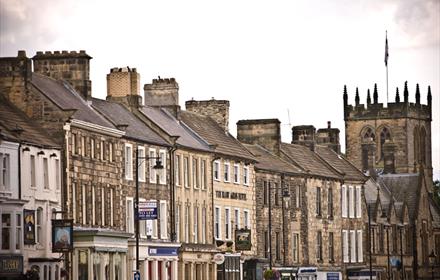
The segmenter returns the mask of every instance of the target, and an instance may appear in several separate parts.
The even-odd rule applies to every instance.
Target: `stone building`
[[[0,94],[0,158],[0,215],[1,219],[0,230],[1,245],[0,250],[0,279],[21,279],[23,274],[28,274],[32,271],[39,275],[40,279],[59,279],[63,265],[60,253],[52,253],[52,230],[51,219],[55,219],[61,208],[61,180],[60,147],[44,131],[39,125],[30,119]],[[2,78],[7,73],[1,72]]]
[[[217,265],[217,279],[239,279],[243,276],[243,264],[256,254],[257,242],[255,215],[255,206],[254,166],[255,160],[249,151],[229,133],[229,101],[212,99],[201,101],[190,100],[185,103],[187,111],[180,112],[182,121],[213,148],[214,161],[210,163],[213,174],[212,178],[214,214],[213,220],[214,226],[214,236],[217,247],[223,254],[225,258],[223,264]]]
[[[172,184],[175,196],[174,213],[176,240],[181,243],[179,254],[178,279],[216,279],[216,265],[213,260],[214,255],[219,252],[214,244],[213,225],[213,200],[212,163],[214,159],[212,147],[188,126],[182,120],[178,97],[178,84],[174,78],[168,79],[153,79],[153,83],[144,85],[145,99],[145,105],[138,110],[138,115],[144,122],[148,123],[163,137],[174,141],[173,147],[170,153],[170,162],[171,172],[174,176]]]
[[[406,279],[417,279],[431,276],[431,265],[428,256],[433,252],[440,252],[439,209],[432,199],[431,117],[431,92],[428,86],[427,105],[420,104],[420,87],[416,84],[415,103],[410,103],[407,83],[405,82],[402,101],[397,87],[394,103],[388,103],[386,107],[379,103],[377,86],[374,87],[372,104],[369,90],[367,94],[367,105],[361,104],[358,89],[355,95],[355,105],[348,105],[348,90],[344,86],[344,115],[346,126],[347,157],[355,165],[371,176],[370,180],[365,186],[365,196],[369,211],[370,223],[368,223],[368,216],[364,216],[365,228],[369,233],[372,265],[379,279],[389,279],[393,277],[402,277]],[[439,256],[435,263],[439,265]]]

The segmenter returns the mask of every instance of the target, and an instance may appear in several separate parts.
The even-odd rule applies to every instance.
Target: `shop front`
[[[316,267],[300,267],[299,269],[298,267],[297,278],[299,280],[343,280],[341,271],[336,269],[328,270],[322,270]]]
[[[21,278],[23,274],[23,256],[21,255],[0,255],[0,279],[9,280],[21,279]]]

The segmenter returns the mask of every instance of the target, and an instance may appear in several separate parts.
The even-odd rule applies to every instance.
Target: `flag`
[[[388,62],[389,53],[388,46],[387,34],[386,34],[385,49],[385,57],[384,61],[386,66],[387,66]]]

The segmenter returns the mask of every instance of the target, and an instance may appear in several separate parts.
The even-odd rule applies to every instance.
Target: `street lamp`
[[[283,265],[286,266],[286,262],[287,240],[286,235],[288,231],[288,228],[285,228],[286,224],[285,217],[285,211],[288,213],[290,197],[289,191],[286,188],[283,192],[282,196],[284,207],[282,208],[283,216],[282,214],[283,230]]]
[[[432,250],[429,256],[428,255],[431,264],[432,274],[432,279],[434,280],[434,268],[436,257],[437,257],[435,253],[434,254],[434,250]]]
[[[136,249],[136,272],[140,273],[139,272],[139,169],[139,164],[140,166],[139,160],[146,160],[155,159],[156,161],[154,167],[153,165],[153,169],[163,169],[164,167],[161,162],[161,158],[160,156],[156,157],[139,157],[139,151],[140,150],[136,149],[136,186],[135,201],[134,205],[135,219],[136,223],[135,224]]]

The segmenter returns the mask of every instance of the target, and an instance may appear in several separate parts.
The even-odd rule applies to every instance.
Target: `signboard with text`
[[[236,230],[235,231],[235,249],[238,251],[244,251],[251,250],[251,245],[252,247],[251,240],[251,230],[249,229],[238,229]]]
[[[16,256],[12,255],[0,255],[0,276],[8,276],[21,275],[23,272],[23,256],[19,255]]]
[[[64,219],[58,220],[52,219],[52,252],[68,252],[73,250],[73,219]]]
[[[144,202],[139,202],[139,220],[154,220],[158,218],[157,211],[157,202],[155,201],[148,201]]]

